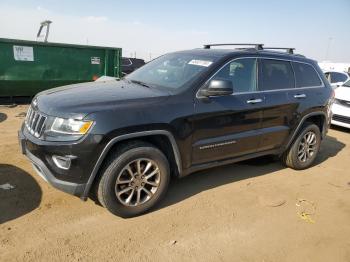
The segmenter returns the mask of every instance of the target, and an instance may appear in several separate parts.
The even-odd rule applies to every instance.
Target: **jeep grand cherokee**
[[[293,53],[293,49],[289,48],[284,51],[265,48],[261,44],[235,49],[222,49],[207,45],[203,48],[166,54],[150,62],[119,81],[86,83],[60,87],[39,93],[33,100],[19,134],[22,151],[30,160],[38,174],[54,187],[79,197],[84,200],[94,193],[101,204],[114,214],[124,217],[130,217],[144,213],[160,201],[166,193],[171,176],[182,177],[199,170],[271,154],[279,157],[286,166],[296,169],[304,169],[310,167],[317,156],[321,141],[328,129],[331,117],[332,89],[315,61]]]

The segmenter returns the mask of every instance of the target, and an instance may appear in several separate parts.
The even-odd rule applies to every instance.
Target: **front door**
[[[232,81],[234,92],[232,95],[212,97],[205,99],[195,98],[195,113],[192,119],[194,128],[192,147],[192,165],[201,164],[213,161],[222,160],[244,155],[256,152],[260,139],[260,130],[264,103],[265,103],[263,94],[257,92],[257,59],[253,58],[243,58],[233,60],[227,64],[214,75],[211,79],[223,79]]]

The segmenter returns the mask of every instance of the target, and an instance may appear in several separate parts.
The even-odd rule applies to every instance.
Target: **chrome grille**
[[[29,132],[34,136],[38,138],[40,138],[43,132],[45,124],[47,117],[42,114],[38,111],[35,110],[30,106],[27,113],[25,120],[25,125]]]

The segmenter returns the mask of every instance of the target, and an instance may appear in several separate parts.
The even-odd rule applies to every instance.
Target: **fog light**
[[[58,167],[62,169],[67,170],[70,168],[71,162],[71,157],[69,156],[63,156],[53,155],[52,157],[53,161],[56,165]]]

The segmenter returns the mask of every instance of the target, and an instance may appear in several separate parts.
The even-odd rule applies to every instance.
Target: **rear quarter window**
[[[319,76],[315,70],[311,65],[302,63],[294,62],[292,62],[295,74],[296,80],[296,87],[306,87],[321,86],[322,82]]]

